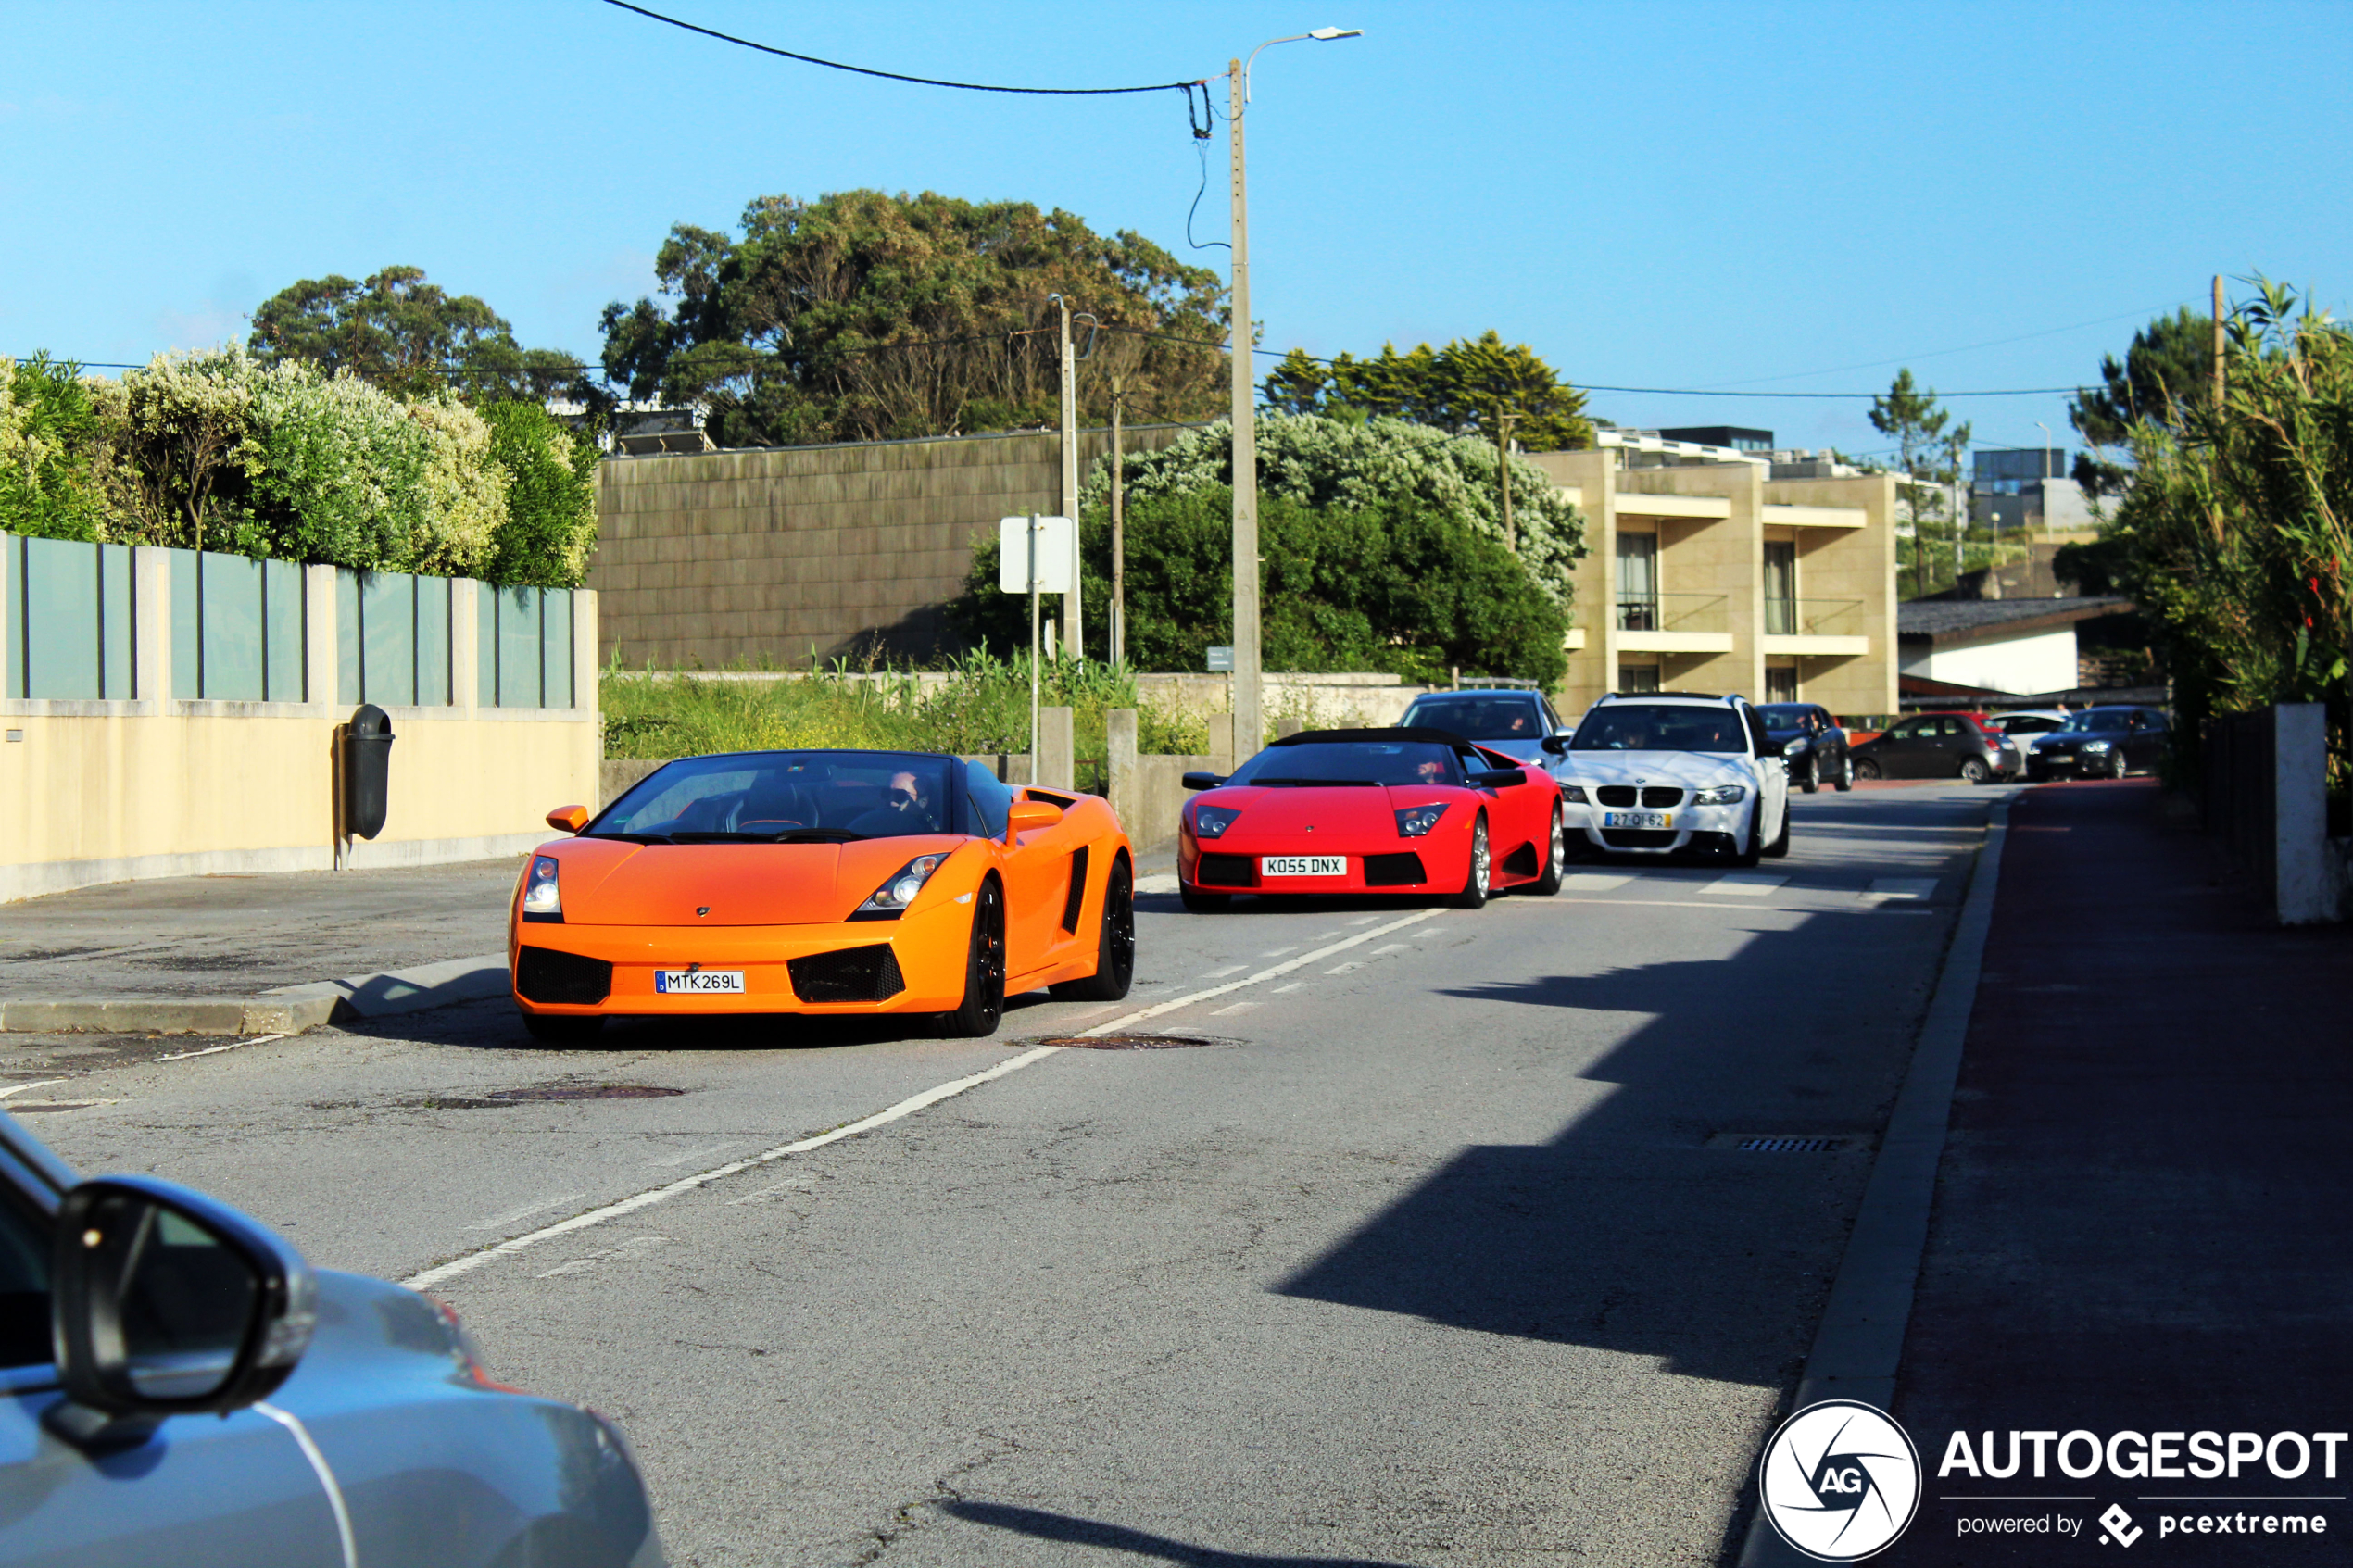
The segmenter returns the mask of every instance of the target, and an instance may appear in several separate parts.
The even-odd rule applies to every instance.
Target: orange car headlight
[[[522,904],[522,915],[524,922],[561,922],[563,916],[559,884],[559,860],[550,857],[541,856],[535,858],[526,880]]]
[[[937,853],[918,857],[895,872],[852,913],[851,920],[896,919],[912,904],[930,877],[950,857],[945,853]]]

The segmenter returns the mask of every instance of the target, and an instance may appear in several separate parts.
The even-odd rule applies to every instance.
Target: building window
[[[1658,629],[1658,589],[1656,554],[1657,540],[1655,534],[1621,533],[1617,535],[1618,630],[1625,631],[1654,631]]]
[[[1796,546],[1793,541],[1767,541],[1763,546],[1765,631],[1767,635],[1792,635],[1796,632]]]
[[[1793,666],[1785,667],[1768,666],[1765,671],[1766,701],[1773,703],[1793,702],[1799,700],[1798,671]]]
[[[1637,664],[1620,663],[1617,691],[1628,694],[1657,693],[1662,690],[1661,667],[1657,664]]]

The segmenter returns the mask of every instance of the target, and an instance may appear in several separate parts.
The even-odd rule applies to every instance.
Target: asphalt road
[[[440,1281],[502,1381],[596,1404],[631,1432],[680,1564],[1712,1563],[1738,1546],[1747,1467],[1795,1379],[1996,790],[1931,787],[1801,797],[1793,855],[1755,872],[1590,864],[1557,898],[1505,897],[1475,913],[1366,901],[1187,917],[1169,897],[1142,899],[1137,993],[1112,1009],[1025,998],[992,1042],[900,1039],[891,1029],[762,1021],[717,1029],[622,1025],[586,1051],[534,1047],[501,1005],[479,1004],[271,1042],[9,1036],[0,1098],[81,1169],[152,1171],[207,1188],[279,1228],[320,1264],[406,1278],[669,1185],[669,1197],[496,1256]],[[875,1129],[797,1154],[773,1152],[1143,1008],[1234,985],[1135,1025],[1206,1041],[1185,1048],[1059,1050]],[[1743,1153],[1739,1134],[1856,1139],[1848,1153]],[[699,1186],[686,1177],[773,1155]]]

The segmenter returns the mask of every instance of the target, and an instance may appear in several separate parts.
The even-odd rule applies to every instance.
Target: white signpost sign
[[[1040,646],[1038,596],[1043,593],[1070,593],[1076,571],[1076,534],[1070,518],[1031,515],[1000,518],[1000,591],[1029,596],[1031,669],[1030,784],[1037,784]]]

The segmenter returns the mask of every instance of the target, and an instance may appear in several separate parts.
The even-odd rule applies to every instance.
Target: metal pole
[[[1237,765],[1262,748],[1260,585],[1252,321],[1250,307],[1244,119],[1247,95],[1242,60],[1229,61],[1229,100],[1232,263],[1230,306],[1233,595],[1233,684],[1234,760]]]
[[[1030,784],[1037,784],[1040,694],[1039,689],[1040,630],[1038,563],[1038,515],[1033,510],[1028,514],[1027,543],[1027,574],[1031,638],[1029,750],[1030,758]]]
[[[1114,376],[1112,381],[1110,515],[1112,536],[1110,654],[1114,665],[1125,661],[1124,544],[1124,476],[1123,429],[1124,377]]]
[[[1079,546],[1076,377],[1068,298],[1057,296],[1060,312],[1061,511],[1072,523],[1071,585],[1063,601],[1063,642],[1072,657],[1084,659],[1082,593],[1079,563],[1084,555]]]

